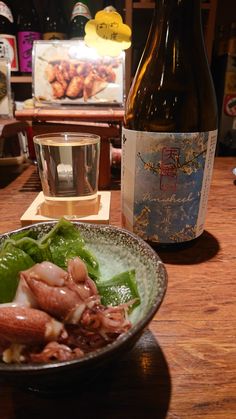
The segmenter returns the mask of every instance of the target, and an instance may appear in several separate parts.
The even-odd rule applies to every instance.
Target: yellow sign
[[[129,26],[123,23],[122,17],[119,13],[102,10],[96,13],[95,19],[89,20],[85,27],[85,43],[90,47],[95,48],[100,55],[116,56],[120,55],[121,51],[126,49],[130,47],[131,43],[130,39],[131,37],[131,30]]]

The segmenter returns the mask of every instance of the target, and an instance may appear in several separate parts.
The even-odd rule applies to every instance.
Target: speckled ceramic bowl
[[[102,226],[75,222],[86,242],[86,246],[93,252],[98,259],[103,278],[108,278],[123,271],[134,268],[136,272],[136,279],[141,300],[141,304],[132,312],[131,319],[133,326],[130,330],[114,342],[77,360],[44,364],[33,364],[21,365],[0,363],[0,377],[19,385],[38,390],[53,392],[61,390],[64,386],[66,387],[76,380],[80,381],[86,377],[91,377],[99,372],[101,368],[117,356],[131,348],[140,336],[143,330],[151,320],[159,308],[164,297],[167,286],[167,276],[166,269],[155,251],[140,238],[124,230],[110,226]],[[29,226],[38,232],[47,233],[56,222],[47,222]],[[26,227],[0,236],[0,245],[11,234],[30,228]]]

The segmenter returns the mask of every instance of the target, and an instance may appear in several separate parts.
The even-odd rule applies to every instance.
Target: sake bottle
[[[122,226],[137,234],[152,245],[173,245],[190,242],[202,234],[206,215],[208,195],[211,180],[217,137],[217,108],[214,89],[205,50],[201,22],[200,0],[156,0],[156,6],[152,23],[146,46],[127,98],[122,136],[122,169],[121,178],[122,204]]]
[[[13,75],[17,73],[19,68],[18,67],[17,41],[16,40],[16,29],[14,19],[10,5],[7,1],[0,1],[0,58],[4,58],[9,60],[11,67],[11,71]]]
[[[32,53],[33,45],[34,41],[39,40],[41,37],[39,18],[33,2],[32,0],[21,0],[21,4],[17,22],[18,26],[17,38],[18,42],[18,48],[19,58],[20,70],[22,74],[30,74],[32,71]]]
[[[85,34],[85,26],[87,22],[91,19],[91,14],[88,5],[87,0],[83,0],[82,2],[76,2],[74,5],[71,16],[70,29],[70,36],[69,34],[70,39],[82,39],[83,41]]]
[[[108,12],[114,12],[116,11],[115,2],[114,0],[113,1],[109,0],[104,0],[103,3],[103,9]]]
[[[59,3],[51,0],[47,0],[45,7],[44,14],[42,22],[43,30],[43,37],[42,35],[43,40],[63,40],[67,38],[67,25],[66,18]]]

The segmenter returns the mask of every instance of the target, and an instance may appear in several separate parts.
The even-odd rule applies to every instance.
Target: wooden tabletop
[[[26,419],[51,418],[64,419],[68,417],[106,419],[166,418],[173,419],[187,418],[228,419],[236,419],[236,242],[236,187],[232,170],[236,163],[236,158],[216,158],[205,232],[191,248],[173,252],[158,252],[166,266],[169,278],[168,290],[161,308],[135,347],[123,358],[104,371],[90,387],[70,395],[50,398],[10,387],[4,383],[0,384],[0,419]],[[35,168],[31,165],[16,179],[0,190],[0,233],[20,226],[20,217],[38,193],[35,189]],[[120,226],[120,191],[112,191],[111,224]]]

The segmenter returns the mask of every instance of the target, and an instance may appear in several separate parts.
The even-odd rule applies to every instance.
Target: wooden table
[[[158,252],[166,265],[169,277],[169,284],[165,299],[158,313],[132,351],[104,372],[91,387],[73,395],[51,399],[18,390],[0,383],[0,419],[34,419],[49,418],[64,419],[68,417],[108,419],[164,418],[175,419],[185,418],[236,419],[236,273],[236,187],[232,170],[236,163],[236,158],[216,158],[205,232],[196,244],[188,249],[172,252]],[[35,168],[29,166],[19,177],[8,186],[0,190],[0,233],[20,226],[20,217],[37,193],[36,191],[21,192]],[[111,224],[120,226],[120,191],[112,191]]]

